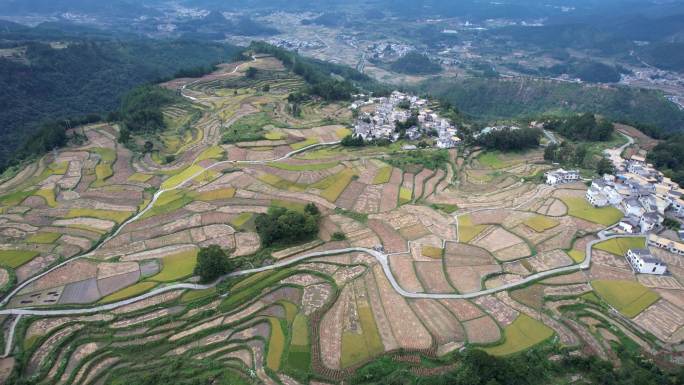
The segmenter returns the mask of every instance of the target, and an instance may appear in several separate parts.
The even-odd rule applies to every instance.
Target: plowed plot
[[[380,212],[385,212],[389,211],[393,209],[397,206],[397,200],[399,196],[400,187],[402,174],[400,170],[394,168],[389,183],[383,186],[382,194],[380,204]]]
[[[394,275],[401,287],[408,291],[415,292],[422,292],[423,288],[416,274],[412,258],[407,253],[402,255],[394,255],[390,257],[390,266]]]
[[[486,210],[484,211],[479,211],[471,214],[470,216],[474,225],[491,224],[502,224],[510,214],[510,210]]]
[[[423,195],[425,181],[433,174],[433,171],[428,169],[424,169],[415,176],[414,184],[415,184],[414,196],[416,200],[417,199],[421,198]]]
[[[420,281],[424,283],[427,292],[432,293],[453,293],[454,290],[449,283],[442,269],[442,262],[415,262],[416,271]]]
[[[486,250],[479,247],[461,243],[447,242],[446,245],[444,257],[445,266],[472,266],[494,264],[495,260]]]
[[[357,181],[351,181],[344,191],[341,193],[335,202],[336,206],[350,210],[353,210],[356,200],[359,196],[364,190],[365,185]]]
[[[543,252],[525,260],[537,272],[545,271],[560,267],[572,265],[573,261],[568,257],[566,253],[561,250],[554,250],[547,252]]]
[[[457,290],[461,293],[469,293],[479,291],[482,287],[482,281],[489,275],[501,272],[501,266],[494,264],[490,265],[472,266],[456,267],[458,266],[447,266],[446,270],[450,281]]]
[[[494,253],[497,259],[504,261],[508,261],[520,258],[525,256],[530,255],[531,251],[525,242],[517,236],[500,227],[496,227],[496,228],[478,239],[474,244]]]
[[[511,324],[517,317],[519,313],[515,310],[509,307],[493,295],[488,295],[490,296],[479,297],[473,301],[484,309],[484,310],[495,318],[499,324],[505,327]]]
[[[391,226],[384,222],[376,219],[369,219],[367,224],[369,228],[375,232],[381,240],[386,252],[391,253],[403,252],[407,251],[407,246],[406,242],[397,231],[394,230]]]
[[[321,320],[319,341],[321,358],[324,365],[333,369],[339,369],[340,365],[342,345],[342,327],[345,310],[349,306],[350,296],[350,292],[349,288],[345,288],[342,292],[333,306],[328,311]]]
[[[425,186],[424,197],[426,198],[433,194],[435,191],[437,184],[443,179],[445,175],[444,171],[440,169],[428,180],[426,181]]]
[[[660,300],[655,304],[651,306],[637,316],[634,320],[637,324],[650,332],[656,336],[662,341],[672,343],[676,343],[680,341],[670,340],[676,332],[684,326],[684,310],[680,309],[669,302],[664,300]]]
[[[417,224],[402,228],[399,231],[402,236],[406,239],[412,241],[416,240],[430,234],[429,230],[423,225],[423,224],[419,223]]]
[[[359,195],[356,202],[354,206],[354,211],[362,213],[375,213],[379,211],[382,195],[383,185],[366,185],[362,194]]]
[[[501,338],[501,332],[498,325],[496,323],[490,316],[484,316],[476,319],[463,322],[463,326],[465,330],[468,342],[472,344],[490,344],[499,341]]]
[[[638,281],[645,286],[651,288],[670,289],[674,289],[679,290],[684,289],[684,287],[678,282],[676,278],[669,276],[654,276],[641,274],[637,276]]]
[[[442,345],[455,342],[463,342],[465,334],[463,329],[456,318],[448,311],[436,300],[422,299],[411,301],[411,306],[434,337],[437,344]]]
[[[473,319],[478,318],[484,315],[481,309],[476,306],[470,302],[466,300],[454,299],[444,299],[439,302],[448,309],[451,313],[455,315],[457,319],[461,321],[465,321]]]
[[[385,311],[390,321],[392,330],[395,337],[400,346],[406,349],[425,349],[431,346],[432,342],[432,338],[408,305],[405,299],[398,294],[391,286],[384,275],[380,266],[376,265],[374,272],[378,287]]]
[[[399,346],[392,332],[391,325],[386,313],[385,313],[375,278],[373,274],[366,274],[364,278],[369,303],[374,316],[379,334],[386,351],[396,350]]]

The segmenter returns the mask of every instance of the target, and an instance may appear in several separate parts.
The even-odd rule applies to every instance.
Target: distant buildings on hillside
[[[458,131],[456,126],[450,123],[448,119],[443,118],[429,107],[428,100],[396,91],[388,97],[373,97],[367,98],[363,95],[358,95],[355,101],[350,105],[351,109],[360,110],[353,129],[353,135],[366,141],[377,140],[386,140],[393,142],[400,140],[402,133],[407,140],[415,141],[428,136],[435,136],[435,147],[440,148],[452,148],[458,145],[462,140],[457,136]],[[374,106],[370,111],[362,111],[368,106]],[[408,126],[400,130],[397,126]]]

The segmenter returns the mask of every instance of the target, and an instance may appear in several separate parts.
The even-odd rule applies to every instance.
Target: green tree
[[[217,278],[230,272],[234,267],[225,251],[215,244],[208,247],[200,249],[197,258],[197,264],[194,271],[194,275],[199,275],[201,283],[211,282],[217,279]]]
[[[596,171],[598,175],[611,174],[615,173],[615,169],[613,163],[607,158],[601,158],[597,164],[596,167]]]
[[[252,79],[256,78],[258,71],[258,69],[254,67],[250,67],[246,70],[245,75],[246,77],[250,79]]]

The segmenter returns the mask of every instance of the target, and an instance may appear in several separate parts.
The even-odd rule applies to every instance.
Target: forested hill
[[[500,79],[476,78],[453,80],[438,78],[424,82],[418,90],[447,100],[472,118],[481,120],[508,119],[525,117],[536,118],[545,114],[555,115],[582,112],[590,112],[605,116],[609,119],[634,122],[657,126],[668,131],[684,131],[684,112],[656,91],[624,87],[603,87],[581,84],[529,79]]]
[[[70,41],[65,44],[48,44],[47,36],[39,40],[4,42],[0,59],[0,138],[0,168],[4,168],[13,158],[13,150],[19,147],[31,133],[35,132],[43,121],[81,116],[92,113],[105,113],[116,108],[122,95],[138,85],[170,77],[180,70],[231,60],[240,51],[239,47],[215,43],[191,41],[163,41],[143,39],[123,40],[105,39]]]

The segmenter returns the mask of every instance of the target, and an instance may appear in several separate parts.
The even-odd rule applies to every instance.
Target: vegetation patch
[[[305,203],[291,201],[278,199],[276,199],[271,201],[271,205],[275,207],[285,208],[285,209],[297,211],[302,213],[305,211],[306,205]]]
[[[245,212],[240,214],[229,222],[234,227],[238,229],[240,229],[244,227],[246,223],[250,221],[254,216],[253,213],[251,213]]]
[[[421,252],[423,256],[435,259],[441,259],[443,255],[444,250],[441,248],[439,248],[431,246],[423,246]]]
[[[45,201],[48,206],[53,208],[57,206],[57,203],[54,189],[50,188],[44,188],[46,189],[41,189],[35,192],[34,195],[37,196],[42,197]]]
[[[162,270],[157,274],[149,278],[150,281],[165,282],[172,282],[191,276],[197,262],[197,258],[198,250],[191,250],[184,252],[167,256],[166,256],[161,260],[162,266]]]
[[[266,173],[268,174],[261,174],[256,178],[261,181],[282,190],[295,191],[300,192],[306,190],[307,186],[293,182],[283,179],[276,175]]]
[[[628,238],[615,238],[598,243],[594,245],[594,248],[600,250],[605,251],[618,256],[624,256],[629,249],[637,249],[646,247],[646,241],[645,237],[633,237]]]
[[[200,154],[196,160],[196,162],[198,162],[209,159],[222,159],[225,153],[222,147],[215,145],[216,146],[212,146],[205,150]]]
[[[389,182],[392,174],[392,167],[389,166],[381,168],[375,176],[372,183],[377,185],[378,184],[385,184]]]
[[[306,138],[306,140],[295,143],[290,146],[294,150],[299,150],[312,145],[319,143],[318,139],[314,138]]]
[[[630,318],[636,317],[640,313],[649,306],[656,302],[660,298],[658,294],[639,283],[635,281],[619,280],[596,280],[591,282],[592,286],[597,294],[605,301],[626,316]]]
[[[177,189],[169,191],[162,194],[155,203],[153,207],[144,214],[141,218],[143,219],[168,213],[178,210],[194,200],[192,196],[185,191]]]
[[[542,323],[530,317],[525,314],[521,313],[515,321],[504,329],[504,340],[503,344],[482,349],[488,353],[495,356],[505,356],[525,350],[546,340],[553,335],[554,331]]]
[[[9,194],[3,195],[0,199],[0,205],[5,206],[13,206],[17,205],[30,196],[34,194],[36,190],[28,190],[24,191],[16,191]]]
[[[433,209],[441,211],[447,214],[451,214],[458,210],[458,206],[454,204],[430,204]]]
[[[330,202],[335,202],[346,188],[352,180],[355,174],[353,170],[349,169],[345,169],[339,173],[334,176],[333,175],[334,179],[330,185],[322,191],[320,195],[324,198]],[[325,178],[322,182],[327,180],[329,178]]]
[[[267,275],[255,275],[232,287],[232,294],[225,299],[219,306],[219,310],[223,312],[231,310],[242,304],[255,298],[265,289],[271,286],[292,274],[292,270],[288,269],[283,269]]]
[[[114,302],[122,300],[139,295],[146,292],[156,286],[157,282],[145,281],[137,283],[119,291],[109,295],[105,297],[100,300],[101,303],[107,303]]]
[[[112,166],[116,159],[116,153],[114,149],[108,148],[94,148],[90,150],[100,156],[100,162],[95,166],[96,179],[93,183],[94,186],[99,186],[103,185],[105,181],[113,175],[113,171]]]
[[[449,155],[447,150],[417,150],[415,151],[405,152],[393,154],[392,157],[385,159],[386,162],[393,166],[401,169],[405,171],[409,168],[413,168],[417,167],[422,168],[427,168],[433,170],[444,167],[445,164],[449,162]]]
[[[79,208],[75,209],[70,209],[65,217],[68,219],[73,218],[86,217],[90,217],[98,219],[109,220],[116,222],[120,224],[130,217],[132,214],[131,212],[123,211],[92,209]]]
[[[534,309],[541,311],[544,303],[544,286],[537,284],[511,291],[510,296],[517,301]]]
[[[274,141],[283,139],[287,136],[284,133],[275,131],[271,131],[264,134],[264,137],[265,139]]]
[[[216,294],[216,288],[212,287],[207,289],[201,290],[191,290],[187,291],[182,295],[180,299],[182,303],[187,303],[206,298],[212,296]]]
[[[462,215],[458,217],[458,234],[460,242],[465,243],[469,242],[473,239],[486,228],[486,225],[474,225],[472,222],[472,218],[468,215]]]
[[[573,249],[566,253],[572,258],[575,263],[579,263],[583,262],[586,257],[586,253],[585,252],[580,250]]]
[[[488,151],[483,153],[477,157],[477,161],[483,166],[495,169],[498,169],[506,167],[506,163],[500,159],[500,153],[492,151]]]
[[[271,329],[271,331],[269,339],[267,356],[266,360],[268,368],[274,371],[278,371],[280,367],[282,357],[285,345],[285,335],[280,320],[269,316],[269,322]]]
[[[609,226],[618,222],[623,216],[622,212],[615,208],[611,207],[596,208],[590,205],[584,198],[576,197],[562,197],[561,200],[565,203],[568,208],[568,214],[575,217],[606,226]]]
[[[129,177],[127,181],[133,182],[137,182],[142,183],[146,182],[151,179],[154,176],[152,175],[140,173],[135,173]]]
[[[399,204],[405,204],[411,202],[413,193],[410,189],[403,187],[400,188],[399,197]]]
[[[162,189],[170,189],[176,187],[187,180],[191,178],[193,175],[202,173],[205,169],[199,165],[193,164],[182,171],[170,177],[163,182],[161,186]]]
[[[26,250],[0,250],[0,264],[12,268],[16,268],[24,264],[39,255],[39,252]]]
[[[229,199],[234,197],[236,192],[236,188],[222,188],[224,189],[219,189],[207,191],[199,193],[194,198],[201,201],[211,201]]]
[[[350,129],[346,128],[338,128],[335,132],[337,137],[340,139],[342,139],[352,134],[352,132]]]
[[[543,232],[559,225],[558,221],[552,218],[546,216],[540,215],[536,215],[536,216],[529,218],[523,222],[524,224],[537,232]]]
[[[26,239],[28,243],[47,244],[51,244],[56,242],[60,238],[62,234],[58,233],[48,232],[40,232],[30,236]]]
[[[257,231],[263,246],[270,246],[276,244],[290,245],[290,244],[308,241],[316,237],[319,230],[318,226],[320,218],[320,213],[317,207],[313,204],[309,202],[302,211],[297,211],[286,208],[273,206],[269,208],[267,213],[258,215],[255,222]]]

